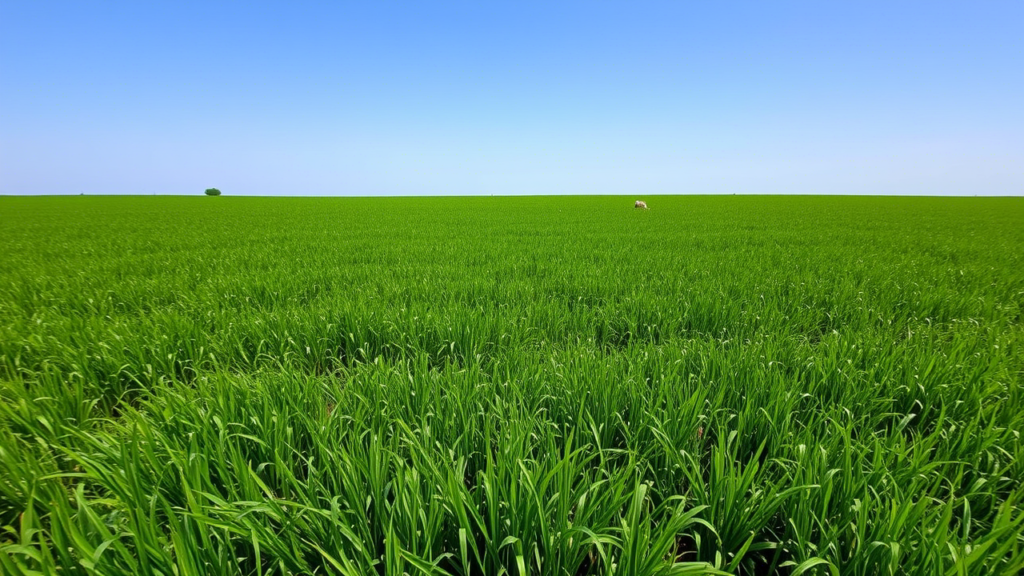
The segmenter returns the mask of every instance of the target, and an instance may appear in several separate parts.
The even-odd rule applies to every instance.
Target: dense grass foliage
[[[749,197],[654,197],[649,211],[634,211],[631,198],[280,199],[200,198],[0,198],[0,571],[4,574],[621,574],[1017,574],[1024,566],[1023,378],[1024,200],[1009,199]]]

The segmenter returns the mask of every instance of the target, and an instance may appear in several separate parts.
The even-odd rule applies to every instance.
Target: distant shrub
[[[221,191],[219,189],[215,188],[209,188],[205,190],[205,194],[208,196],[219,196],[221,195]]]

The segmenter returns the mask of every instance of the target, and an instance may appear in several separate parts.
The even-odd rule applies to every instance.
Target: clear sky
[[[1024,2],[641,2],[369,2],[333,3],[37,2],[0,0],[0,194],[198,194],[213,185],[232,195],[649,194],[759,193],[1024,195]]]

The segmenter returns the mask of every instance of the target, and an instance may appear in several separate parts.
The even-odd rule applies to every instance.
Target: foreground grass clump
[[[1022,378],[1024,371],[1024,203],[1019,199],[664,197],[635,212],[630,198],[369,199],[143,198],[0,198],[0,573],[7,574],[719,574],[1017,574],[1024,566],[1024,472]]]

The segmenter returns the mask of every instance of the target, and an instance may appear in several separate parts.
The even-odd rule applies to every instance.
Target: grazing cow
[[[644,201],[638,200],[635,203],[634,207],[640,209],[648,209],[647,205]]]

